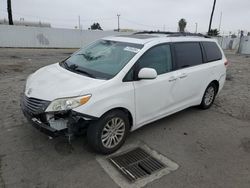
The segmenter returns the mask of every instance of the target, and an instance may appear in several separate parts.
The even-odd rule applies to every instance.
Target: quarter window
[[[207,62],[216,61],[216,60],[220,60],[222,59],[222,55],[220,50],[216,43],[214,42],[202,42],[202,44],[204,48],[207,58]]]
[[[197,42],[186,42],[182,43],[175,43],[174,45],[175,53],[175,57],[178,70],[179,69],[192,66],[198,65],[203,63],[203,61],[201,49],[200,44]]]
[[[165,45],[160,45],[152,48],[150,49],[138,60],[137,65],[137,69],[139,70],[142,68],[152,68],[156,70],[158,75],[166,73],[172,70],[172,61],[170,45],[168,44],[163,44]]]

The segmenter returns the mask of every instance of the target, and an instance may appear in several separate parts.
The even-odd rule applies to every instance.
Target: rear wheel
[[[113,153],[121,147],[125,141],[129,128],[129,122],[128,118],[126,114],[119,110],[115,110],[108,113],[104,115],[97,121],[96,122],[89,126],[87,134],[88,141],[92,148],[96,151],[105,154]]]
[[[200,105],[200,108],[205,109],[207,109],[211,107],[215,99],[218,89],[216,84],[214,83],[210,83],[206,89],[202,99],[202,101]]]

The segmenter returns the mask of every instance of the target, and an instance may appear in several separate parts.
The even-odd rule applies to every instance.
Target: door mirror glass
[[[155,69],[151,68],[143,68],[139,71],[138,76],[138,78],[141,79],[155,79],[157,77],[157,73]]]

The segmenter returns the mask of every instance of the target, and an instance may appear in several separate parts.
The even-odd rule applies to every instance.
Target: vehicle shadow
[[[176,121],[176,120],[189,118],[200,113],[202,113],[202,110],[201,110],[196,107],[191,107],[189,108],[184,110],[163,118],[154,122],[148,124],[132,132],[128,135],[127,140],[124,144],[133,144],[139,142],[137,141],[142,141],[143,135],[148,134],[156,134],[163,129],[163,130],[167,130],[178,129],[178,126],[183,126],[177,123],[172,123]],[[55,141],[55,150],[61,155],[69,155],[73,153],[77,150],[77,152],[82,151],[86,152],[90,154],[97,154],[89,147],[87,139],[86,134],[85,135],[77,136],[70,144],[66,138],[60,138],[60,142],[59,140]],[[189,133],[186,133],[183,129],[183,135],[187,135]]]

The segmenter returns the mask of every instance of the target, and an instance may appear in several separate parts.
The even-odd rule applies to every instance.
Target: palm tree
[[[11,0],[7,0],[7,7],[8,13],[9,25],[13,25],[12,11],[11,4]]]
[[[214,0],[213,6],[211,14],[209,26],[208,33],[210,32],[212,23],[213,16],[215,8],[216,2],[216,0]]]
[[[185,30],[185,28],[187,24],[186,20],[183,18],[181,19],[180,19],[178,23],[179,27],[179,31],[182,32],[186,31]]]
[[[210,31],[208,33],[209,36],[218,36],[219,35],[219,31],[216,29],[210,29]]]

